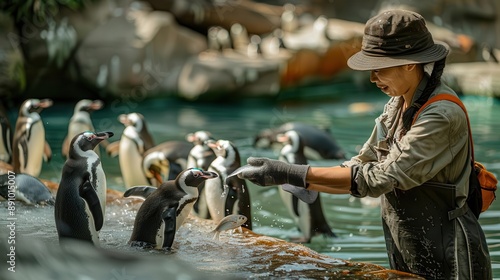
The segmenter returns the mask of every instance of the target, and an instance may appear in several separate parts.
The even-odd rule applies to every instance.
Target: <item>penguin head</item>
[[[43,100],[35,99],[29,99],[25,101],[24,101],[22,105],[21,106],[20,112],[19,114],[23,116],[27,116],[33,113],[39,113],[44,109],[50,107],[53,103],[51,99],[41,99]]]
[[[282,154],[287,152],[296,153],[302,150],[303,148],[303,142],[300,135],[297,131],[293,130],[290,130],[282,134],[278,134],[276,137],[277,141],[285,145],[283,147],[281,152]]]
[[[100,100],[96,100],[82,99],[76,104],[74,109],[74,113],[81,112],[89,112],[98,110],[102,109],[103,105],[103,102]]]
[[[152,137],[148,130],[144,116],[142,114],[133,112],[135,113],[123,114],[119,115],[118,120],[125,126],[125,130],[123,131],[123,135],[132,140],[136,142],[141,148],[142,152],[152,147],[154,142]]]
[[[189,168],[180,173],[177,178],[177,181],[181,182],[181,184],[183,183],[187,186],[196,187],[206,180],[208,179],[217,178],[218,174],[214,172],[209,171],[205,171],[201,169],[197,168]]]
[[[235,147],[230,141],[226,140],[221,140],[215,141],[211,140],[206,142],[209,147],[213,150],[216,155],[216,156],[220,156],[225,158],[229,156],[234,152],[237,151]]]
[[[165,154],[160,151],[154,151],[149,153],[144,156],[142,165],[145,176],[149,179],[156,179],[159,183],[163,182],[162,174],[168,174],[170,166],[170,161],[166,158]]]
[[[195,145],[202,145],[211,140],[215,140],[210,132],[201,130],[193,133],[189,133],[186,137],[186,139],[187,141],[192,143]]]
[[[89,131],[85,131],[78,134],[72,139],[71,146],[73,149],[77,148],[77,150],[86,151],[93,150],[101,141],[109,138],[113,136],[115,134],[112,132],[97,132],[99,133]]]
[[[136,131],[138,132],[142,130],[145,124],[144,117],[142,114],[133,112],[135,113],[123,114],[119,115],[118,119],[127,129],[127,127],[131,127]]]

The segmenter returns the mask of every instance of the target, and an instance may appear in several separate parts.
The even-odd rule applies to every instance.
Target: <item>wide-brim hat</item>
[[[381,13],[367,21],[364,32],[361,50],[349,58],[347,62],[349,67],[355,70],[373,70],[409,64],[423,64],[437,61],[446,57],[449,51],[449,47],[444,42],[434,41],[431,34],[427,28],[424,18],[416,12],[405,10],[390,10]]]

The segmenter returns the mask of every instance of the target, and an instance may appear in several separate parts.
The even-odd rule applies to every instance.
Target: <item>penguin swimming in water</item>
[[[219,175],[217,179],[206,181],[204,189],[211,218],[218,223],[226,216],[233,214],[245,215],[248,219],[242,226],[248,229],[252,230],[251,208],[250,194],[245,181],[237,176],[228,178],[226,177],[241,166],[240,156],[238,150],[234,144],[227,140],[220,140],[206,143],[213,149],[217,157],[212,162],[207,170],[215,172]]]
[[[293,220],[298,227],[303,236],[304,237],[294,239],[294,242],[309,243],[314,236],[320,234],[329,237],[335,237],[335,235],[328,224],[324,215],[320,198],[320,194],[311,204],[306,203],[282,188],[281,186],[279,189],[280,196]],[[280,152],[279,160],[289,163],[296,164],[309,164],[304,154],[304,144],[299,133],[293,129],[283,134],[277,135],[277,141],[285,144],[284,145]]]
[[[198,197],[198,191],[197,186],[206,180],[218,177],[216,173],[195,168],[191,168],[185,170],[179,174],[175,180],[170,180],[163,183],[157,188],[146,186],[139,186],[128,189],[124,194],[125,197],[132,196],[141,196],[146,198],[139,209],[136,216],[133,231],[129,243],[132,246],[137,246],[145,248],[166,249],[171,249],[177,231],[183,223],[191,211],[194,203]]]
[[[106,197],[107,186],[105,174],[102,167],[100,159],[95,152],[94,149],[100,142],[113,136],[113,132],[102,132],[96,133],[87,131],[76,135],[70,143],[69,157],[66,161],[63,167],[61,179],[55,201],[55,221],[59,239],[66,238],[72,238],[91,242],[95,245],[99,245],[99,232],[103,225],[105,215]]]
[[[190,151],[188,157],[187,164],[187,168],[193,168],[191,167],[199,168],[203,170],[208,170],[208,168],[211,163],[216,157],[214,151],[206,144],[210,141],[214,141],[215,139],[210,132],[201,130],[193,133],[186,134],[186,140],[194,145]],[[199,194],[199,198],[195,203],[193,209],[193,213],[200,218],[209,219],[211,218],[206,201],[206,196],[204,190],[204,182],[198,186]]]
[[[69,121],[67,134],[63,141],[62,148],[62,155],[66,160],[68,157],[69,147],[70,143],[74,136],[81,132],[88,131],[95,131],[92,121],[90,117],[91,112],[102,109],[104,103],[100,100],[96,100],[82,99],[76,103],[73,114]],[[100,156],[99,148],[96,148],[96,153]],[[103,145],[104,141],[99,146]]]
[[[51,149],[45,138],[45,129],[39,113],[44,109],[52,106],[52,100],[48,99],[28,99],[21,104],[16,124],[12,147],[13,151],[12,165],[15,173],[25,173],[37,177],[40,175],[43,161],[50,161],[52,154]]]
[[[51,192],[47,186],[41,181],[39,179],[28,174],[18,173],[16,174],[12,172],[10,173],[0,175],[0,196],[6,199],[9,199],[9,187],[13,186],[9,182],[15,181],[15,199],[24,203],[28,205],[54,205],[55,200]]]

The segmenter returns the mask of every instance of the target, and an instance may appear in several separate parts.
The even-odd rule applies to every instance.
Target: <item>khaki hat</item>
[[[446,57],[449,51],[448,46],[442,42],[435,42],[426,26],[424,18],[416,12],[398,9],[386,11],[368,20],[365,27],[361,50],[349,58],[347,62],[349,67],[355,70],[372,70],[404,65],[409,64],[423,64],[437,61]]]

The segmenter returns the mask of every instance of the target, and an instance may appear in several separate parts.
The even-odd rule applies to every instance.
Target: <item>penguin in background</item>
[[[335,235],[328,224],[324,215],[320,198],[320,194],[311,204],[306,203],[290,193],[284,190],[281,186],[279,189],[280,196],[286,207],[289,214],[292,218],[302,234],[302,238],[296,238],[292,241],[303,243],[309,243],[314,236],[322,234],[326,237],[335,237]],[[309,164],[304,153],[304,144],[300,134],[296,130],[291,130],[277,136],[277,141],[284,144],[280,152],[279,160],[289,163],[296,164]]]
[[[15,173],[25,173],[33,176],[38,177],[41,171],[43,161],[51,161],[52,153],[51,149],[45,138],[45,129],[39,113],[44,109],[52,106],[52,100],[48,99],[28,99],[22,103],[17,118],[12,148],[13,150],[12,165]]]
[[[142,165],[144,173],[144,175],[150,184],[154,184],[156,181],[156,186],[167,180],[174,180],[181,172],[187,168],[187,161],[192,145],[191,143],[184,141],[179,141],[173,140],[163,142],[151,148],[144,152]]]
[[[120,114],[118,119],[125,127],[121,136],[120,140],[109,144],[106,149],[107,153],[112,157],[119,156],[119,164],[125,187],[128,188],[138,185],[150,185],[144,173],[142,165],[144,153],[154,146],[153,138],[148,129],[147,124],[143,115],[139,113]]]
[[[215,141],[215,139],[210,132],[201,130],[193,133],[186,134],[186,140],[194,145],[190,151],[187,162],[187,167],[189,168],[193,167],[202,169],[207,171],[211,163],[216,157],[214,151],[206,144],[210,141]],[[199,194],[198,200],[194,203],[193,212],[196,216],[206,219],[211,219],[206,200],[206,195],[204,191],[204,183],[202,183],[198,186]]]
[[[134,196],[139,196],[145,198],[136,215],[132,234],[129,243],[132,246],[142,247],[148,249],[171,249],[177,231],[191,212],[194,203],[198,197],[198,191],[197,186],[203,182],[209,179],[217,178],[219,176],[214,172],[206,171],[196,168],[192,168],[182,171],[175,180],[170,180],[163,183],[157,188],[146,186],[138,186],[128,189],[124,194],[125,197]]]
[[[245,180],[241,179],[237,176],[227,177],[241,166],[240,155],[236,146],[230,140],[219,140],[217,141],[210,141],[206,144],[215,152],[216,157],[209,166],[208,170],[218,174],[218,178],[205,182],[204,190],[206,195],[207,204],[211,218],[216,222],[220,222],[224,217],[233,214],[245,215],[248,219],[242,226],[248,229],[252,230],[251,208],[250,194]]]
[[[86,131],[95,131],[90,115],[94,111],[102,109],[104,103],[100,100],[96,100],[82,99],[76,103],[73,114],[69,121],[67,134],[63,141],[62,148],[62,156],[66,159],[68,158],[69,146],[70,142],[76,134]],[[96,153],[100,156],[99,148],[96,148]],[[103,141],[98,147],[102,145],[108,141]]]
[[[66,238],[72,238],[90,242],[97,246],[99,243],[99,233],[104,223],[106,200],[106,177],[101,164],[99,156],[95,153],[94,148],[101,142],[113,136],[113,132],[102,132],[96,133],[87,131],[76,135],[70,143],[69,156],[63,167],[61,178],[55,201],[55,221],[59,239]]]
[[[8,116],[7,112],[3,104],[0,104],[0,161],[6,164],[10,164],[12,159],[12,130],[10,122]]]

